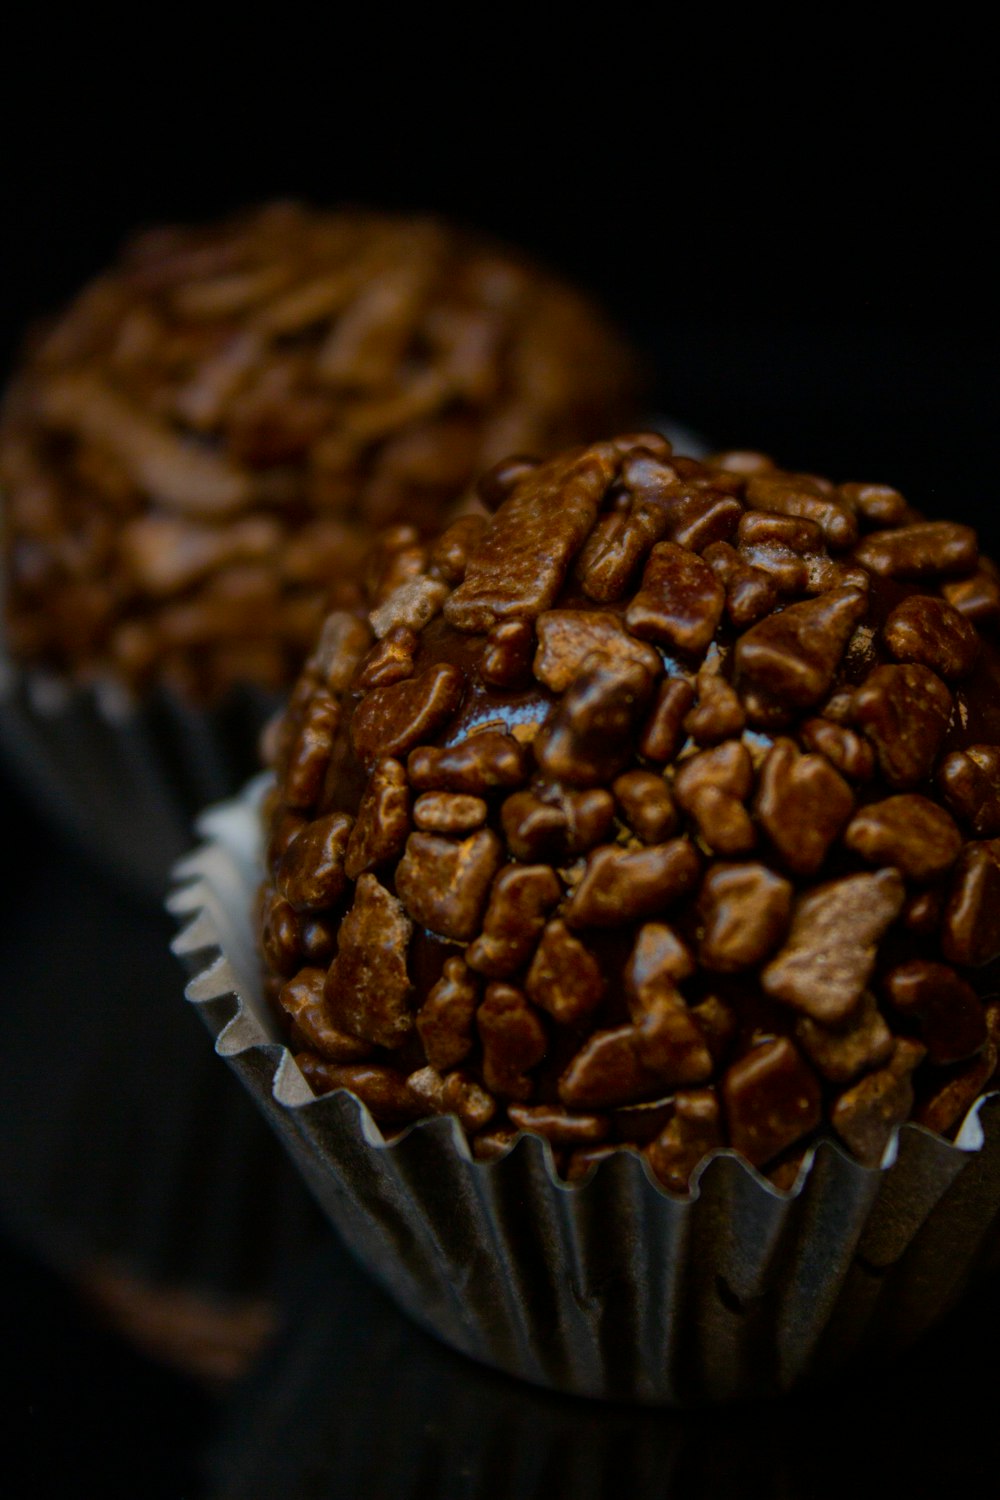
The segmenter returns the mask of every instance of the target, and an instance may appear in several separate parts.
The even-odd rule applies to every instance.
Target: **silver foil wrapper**
[[[280,702],[274,695],[248,687],[235,690],[214,708],[196,709],[165,687],[138,702],[113,678],[78,687],[39,671],[24,671],[10,661],[0,640],[0,753],[42,814],[107,871],[123,889],[159,907],[167,891],[171,866],[190,847],[193,818],[206,804],[234,794],[259,763],[256,754],[259,732]]]
[[[829,1140],[816,1147],[791,1192],[779,1192],[730,1149],[711,1153],[696,1170],[688,1197],[673,1196],[652,1177],[641,1157],[624,1149],[577,1186],[559,1180],[548,1144],[524,1134],[498,1162],[476,1163],[455,1120],[442,1117],[419,1123],[387,1141],[361,1102],[344,1090],[316,1099],[284,1044],[262,998],[252,916],[260,876],[259,779],[238,799],[208,812],[199,824],[207,842],[178,866],[170,910],[186,923],[174,947],[197,971],[186,992],[216,1037],[216,1050],[238,1074],[277,1131],[330,1219],[356,1257],[414,1319],[465,1355],[540,1385],[593,1397],[683,1405],[777,1394],[829,1376],[858,1358],[885,1358],[914,1340],[955,1301],[975,1266],[996,1254],[1000,1200],[1000,1095],[977,1100],[954,1144],[913,1125],[900,1129],[879,1169],[863,1168]]]

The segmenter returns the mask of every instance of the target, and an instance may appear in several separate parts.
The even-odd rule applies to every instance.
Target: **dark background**
[[[426,35],[387,53],[388,15],[365,36],[322,38],[295,26],[252,37],[238,56],[191,36],[175,52],[153,31],[122,52],[73,55],[71,41],[28,116],[14,106],[3,165],[10,227],[4,241],[0,357],[9,362],[27,320],[57,306],[106,263],[130,228],[163,220],[206,218],[272,195],[442,212],[525,247],[594,291],[653,362],[658,407],[698,427],[721,445],[763,446],[789,467],[893,483],[931,512],[957,507],[986,518],[995,398],[991,119],[975,72],[976,38],[956,57],[946,36],[929,36],[926,57],[914,56],[911,42],[843,49],[823,34],[794,61],[773,50],[696,50],[633,28],[576,38],[566,51],[507,35],[498,16],[486,44],[452,31]]]
[[[274,195],[442,212],[524,247],[593,290],[632,335],[655,369],[655,405],[723,446],[759,446],[790,467],[894,484],[927,512],[975,521],[990,546],[1000,545],[994,490],[995,296],[990,264],[990,130],[971,65],[976,39],[958,56],[936,35],[922,59],[905,39],[815,34],[792,62],[732,36],[724,69],[713,36],[688,47],[677,36],[648,33],[628,14],[607,17],[601,32],[544,48],[497,11],[448,21],[428,11],[421,36],[387,56],[388,11],[360,38],[332,11],[322,26],[288,11],[271,14],[258,35],[209,40],[199,27],[147,12],[112,38],[36,35],[7,51],[0,367],[9,369],[26,324],[70,297],[137,224],[206,217]],[[51,1273],[13,1244],[0,1261],[8,1401],[25,1494],[50,1477],[67,1492],[197,1496],[199,1458],[211,1436],[241,1419],[186,1381],[159,1371],[94,1324]],[[967,1319],[906,1375],[865,1395],[905,1425],[905,1406],[921,1397],[940,1466],[919,1464],[909,1431],[868,1470],[860,1459],[839,1477],[872,1494],[904,1475],[909,1494],[937,1493],[951,1463],[970,1485],[988,1477],[971,1389],[955,1378],[975,1354],[976,1318]],[[0,783],[19,885],[44,904],[53,890],[47,865],[64,854]],[[821,1462],[776,1481],[795,1500],[828,1493]],[[8,954],[22,941],[24,904],[7,902],[2,933]],[[356,1416],[366,1443],[381,1420],[368,1408]],[[404,1359],[416,1348],[385,1312]],[[741,1469],[737,1458],[717,1476],[729,1486]],[[752,1442],[753,1422],[741,1417],[740,1441]],[[682,1492],[665,1470],[661,1494]]]

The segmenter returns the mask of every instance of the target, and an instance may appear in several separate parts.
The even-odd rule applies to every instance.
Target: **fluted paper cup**
[[[171,866],[190,847],[192,819],[207,803],[234,794],[256,767],[258,734],[281,700],[251,686],[233,690],[217,706],[202,709],[187,704],[179,695],[162,686],[139,702],[112,678],[79,687],[38,671],[21,669],[7,656],[0,638],[0,751],[23,788],[46,817],[117,880],[119,887],[158,907],[167,891]]]
[[[880,1169],[863,1168],[831,1140],[819,1144],[790,1192],[778,1191],[732,1150],[715,1151],[700,1164],[687,1197],[663,1189],[638,1155],[622,1149],[579,1185],[559,1180],[548,1144],[525,1134],[497,1162],[475,1162],[457,1122],[444,1116],[420,1122],[387,1141],[361,1102],[344,1090],[317,1099],[305,1082],[263,1000],[251,915],[262,874],[258,809],[266,781],[257,780],[240,798],[211,811],[200,821],[206,843],[178,866],[171,910],[186,923],[174,946],[197,970],[186,992],[216,1037],[216,1047],[256,1098],[349,1248],[406,1311],[432,1333],[477,1360],[540,1385],[593,1397],[680,1404],[777,1394],[836,1372],[853,1358],[890,1355],[913,1340],[953,1303],[976,1263],[995,1250],[1000,1199],[1000,1111],[995,1093],[978,1099],[953,1144],[913,1124],[898,1131]]]

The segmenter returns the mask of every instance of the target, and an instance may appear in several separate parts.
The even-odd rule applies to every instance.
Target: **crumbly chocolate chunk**
[[[513,736],[503,733],[483,731],[457,745],[441,749],[423,747],[412,752],[407,760],[407,771],[411,784],[420,791],[434,790],[481,795],[498,787],[510,788],[522,785],[528,779],[529,757],[527,751]]]
[[[418,642],[418,634],[406,625],[399,625],[391,628],[367,654],[357,678],[357,685],[363,689],[387,686],[412,676],[414,669],[414,657]]]
[[[479,663],[479,674],[484,682],[494,687],[511,688],[523,682],[530,673],[535,637],[531,622],[526,620],[506,620],[493,628],[488,635],[486,645]]]
[[[942,876],[954,863],[962,847],[962,839],[956,824],[947,811],[926,797],[912,794],[904,794],[866,805],[851,821],[844,834],[845,845],[873,864],[895,866],[906,877],[916,882],[930,881]]]
[[[657,999],[665,993],[673,997],[678,983],[695,973],[695,964],[690,952],[671,926],[660,923],[647,923],[640,928],[624,970],[624,979],[633,1020],[640,1020],[653,1008]]]
[[[526,1101],[531,1097],[533,1083],[528,1073],[541,1062],[547,1052],[547,1036],[540,1019],[519,989],[507,984],[494,983],[488,986],[477,1012],[477,1024],[482,1045],[484,1082],[490,1092],[504,1098]]]
[[[665,986],[636,1026],[634,1042],[635,1051],[641,1062],[659,1077],[662,1088],[703,1083],[711,1077],[713,1063],[712,1056],[700,1027],[678,991],[670,992]]]
[[[350,817],[342,813],[333,813],[305,825],[296,835],[282,856],[276,872],[277,889],[297,911],[322,910],[336,905],[347,884],[348,876],[345,866],[345,855],[352,826]]]
[[[971,745],[964,751],[955,751],[943,758],[937,771],[937,783],[942,795],[952,812],[967,825],[977,837],[988,838],[1000,833],[1000,746]]]
[[[497,875],[492,887],[480,934],[468,948],[466,958],[470,968],[494,978],[508,977],[527,963],[544,928],[547,914],[560,900],[562,887],[554,871],[547,865],[509,865]]]
[[[840,501],[857,514],[864,522],[874,526],[899,526],[907,519],[908,509],[904,496],[891,487],[879,484],[845,483],[837,487],[837,495]]]
[[[420,1117],[426,1111],[423,1101],[412,1092],[403,1076],[393,1067],[367,1062],[346,1064],[330,1062],[312,1052],[295,1053],[295,1060],[314,1093],[320,1096],[339,1089],[347,1090],[359,1099],[379,1122],[397,1126]]]
[[[457,584],[464,577],[469,555],[480,539],[487,523],[485,515],[474,512],[459,515],[441,534],[430,553],[429,568],[431,574],[449,584]]]
[[[368,780],[346,848],[344,870],[348,879],[355,880],[363,873],[395,860],[402,854],[410,828],[410,793],[403,766],[397,761],[388,757],[377,762]]]
[[[851,509],[827,494],[817,485],[804,476],[788,477],[775,473],[751,475],[748,480],[745,493],[748,502],[753,508],[785,516],[807,520],[815,525],[831,548],[843,549],[855,542],[858,535],[858,526]]]
[[[608,612],[550,610],[541,615],[536,624],[538,648],[533,667],[535,677],[555,692],[564,692],[580,674],[587,657],[596,651],[609,658],[636,662],[655,678],[661,672],[661,662],[656,652],[627,632],[618,617]]]
[[[397,588],[383,603],[371,612],[369,620],[377,639],[382,641],[395,631],[417,632],[422,629],[441,608],[449,592],[447,584],[426,576],[419,576]]]
[[[551,780],[579,786],[590,786],[611,780],[632,756],[634,733],[654,685],[651,675],[641,663],[597,652],[586,657],[581,672],[544,725],[534,744],[534,754],[541,770]]]
[[[725,590],[708,566],[693,552],[673,542],[665,542],[654,546],[644,572],[640,590],[627,609],[625,621],[632,636],[692,655],[703,653],[713,639],[725,602]]]
[[[914,1099],[911,1075],[924,1057],[924,1049],[916,1043],[902,1039],[896,1042],[892,1056],[885,1067],[869,1074],[838,1097],[831,1113],[831,1122],[835,1131],[864,1165],[874,1167],[880,1163],[894,1130],[912,1114]]]
[[[599,847],[589,858],[583,877],[572,893],[565,910],[566,921],[574,928],[617,926],[643,919],[665,909],[673,902],[691,893],[701,869],[697,854],[688,839],[679,838],[663,844],[632,851],[612,846]]]
[[[984,559],[980,559],[980,569],[970,577],[947,582],[941,585],[942,595],[956,610],[964,618],[976,625],[994,625],[1000,622],[1000,580],[995,565]]]
[[[419,795],[413,807],[413,820],[417,828],[423,831],[444,834],[460,834],[469,832],[485,823],[488,813],[487,803],[480,797],[465,794],[433,791]]]
[[[906,579],[920,579],[967,574],[974,569],[979,556],[976,534],[971,528],[953,522],[920,522],[891,530],[874,533],[863,540],[855,550],[855,558],[877,575]]]
[[[356,669],[371,644],[371,632],[365,621],[346,611],[334,611],[324,620],[316,647],[308,661],[309,670],[314,673],[320,685],[334,693],[343,692],[349,685]]]
[[[416,677],[371,691],[356,710],[352,724],[352,736],[354,747],[361,760],[371,765],[378,755],[399,756],[421,741],[437,733],[450,719],[460,703],[465,681],[460,670],[452,664],[441,663],[430,667]]]
[[[494,1160],[524,1129],[550,1142],[558,1169],[575,1182],[616,1149],[640,1151],[666,1187],[682,1192],[706,1152],[727,1145],[790,1190],[814,1141],[833,1137],[865,1164],[877,1165],[895,1128],[910,1118],[950,1132],[994,1075],[1000,1058],[1000,1008],[992,998],[1000,949],[1000,663],[982,616],[961,610],[953,591],[964,579],[995,577],[961,529],[925,524],[886,486],[834,485],[739,455],[732,470],[673,456],[662,438],[636,433],[547,464],[519,459],[494,470],[485,483],[493,519],[427,548],[411,526],[386,533],[368,571],[388,628],[374,648],[367,628],[330,627],[272,738],[279,785],[269,800],[268,883],[262,906],[262,945],[270,978],[317,1088],[339,1086],[354,1067],[360,1095],[388,1129],[425,1114],[454,1113],[479,1159]],[[426,576],[454,590],[437,614],[413,605],[440,595],[413,585]],[[364,969],[364,932],[377,953]]]
[[[586,598],[601,603],[615,602],[623,596],[631,579],[653,544],[663,535],[668,523],[667,510],[656,495],[648,496],[639,491],[624,489],[622,506],[611,509],[600,516],[579,555],[575,570]],[[634,481],[643,466],[656,462],[645,454],[629,461],[627,469]]]
[[[606,990],[606,982],[597,959],[560,919],[546,924],[526,977],[525,988],[530,999],[560,1023],[575,1023],[586,1017],[596,1009]]]
[[[440,1071],[451,1068],[462,1061],[474,1046],[473,1028],[479,996],[477,979],[461,958],[453,957],[445,961],[441,977],[429,992],[416,1017],[416,1024],[429,1064]]]
[[[812,875],[820,870],[832,845],[848,821],[854,808],[854,796],[848,784],[822,755],[801,755],[793,740],[778,739],[762,762],[754,807],[755,812],[783,866],[797,875]]]
[[[464,578],[444,607],[447,620],[460,631],[486,632],[505,619],[535,619],[553,604],[571,563],[593,526],[601,498],[613,471],[611,453],[595,447],[582,455],[554,461],[517,488],[497,513],[468,562]]]
[[[406,965],[406,950],[413,929],[399,900],[389,893],[372,874],[364,873],[357,880],[354,902],[339,926],[337,954],[326,977],[325,993],[331,1016],[344,1031],[389,1049],[400,1045],[408,1036],[413,1025],[408,1003],[412,988]]]
[[[502,803],[500,818],[508,850],[515,859],[528,862],[544,858],[557,865],[584,853],[605,839],[610,831],[614,812],[614,799],[604,788],[592,788],[585,791],[569,791],[555,784],[533,792],[518,792]]]
[[[508,1109],[509,1118],[519,1128],[541,1136],[555,1146],[573,1146],[597,1144],[605,1140],[610,1132],[610,1121],[607,1115],[573,1112],[551,1105],[531,1106],[512,1104]]]
[[[914,1117],[917,1122],[942,1134],[949,1134],[958,1127],[970,1109],[992,1079],[997,1067],[1000,1038],[1000,1006],[994,1004],[986,1007],[985,1015],[987,1038],[979,1053],[968,1062],[956,1068],[948,1069],[929,1094],[918,1103],[914,1111]]]
[[[649,844],[662,842],[676,830],[678,817],[673,798],[663,777],[653,772],[637,770],[625,773],[614,781],[612,789],[625,821],[642,842]]]
[[[664,1130],[647,1146],[645,1154],[654,1172],[667,1187],[679,1193],[686,1193],[693,1170],[711,1150],[724,1144],[725,1138],[718,1099],[713,1089],[697,1089],[677,1092],[674,1098],[672,1118]]]
[[[640,753],[648,760],[660,763],[671,761],[683,742],[683,727],[686,716],[694,703],[695,695],[694,688],[685,677],[670,676],[658,686],[651,713],[645,723],[639,743]]]
[[[800,1046],[818,1072],[833,1083],[846,1083],[886,1062],[893,1052],[893,1036],[872,994],[866,994],[845,1021],[835,1026],[824,1025],[808,1016],[803,1016],[796,1024],[795,1033]]]
[[[885,976],[886,991],[892,1006],[905,1017],[915,1022],[919,1036],[933,1062],[945,1065],[965,1060],[979,1052],[988,1037],[984,1009],[974,989],[947,965],[918,959],[897,966]]]
[[[807,720],[799,729],[799,736],[804,748],[822,755],[849,781],[866,782],[872,777],[875,767],[875,756],[872,747],[859,735],[841,723],[821,717]]]
[[[497,1101],[478,1084],[474,1077],[462,1071],[454,1071],[443,1077],[431,1065],[411,1073],[406,1079],[407,1087],[433,1113],[454,1114],[465,1129],[470,1132],[481,1130],[491,1122],[497,1111]]]
[[[304,812],[316,806],[319,801],[331,756],[333,738],[341,717],[340,704],[328,693],[322,689],[315,691],[306,707],[289,748],[284,767],[284,801],[290,809]]]
[[[791,717],[791,711],[815,706],[828,693],[850,636],[866,612],[866,597],[854,587],[838,587],[814,600],[794,604],[754,625],[738,639],[735,655],[737,681],[748,690],[747,703],[752,712],[764,718],[772,707],[781,718]]]
[[[559,1082],[559,1096],[564,1103],[574,1108],[603,1109],[632,1103],[662,1092],[664,1083],[658,1071],[646,1065],[638,1051],[638,1029],[632,1026],[624,1026],[611,1030],[595,1031],[575,1056]]]
[[[756,842],[755,828],[745,804],[753,783],[753,768],[749,753],[740,740],[731,739],[710,750],[705,750],[681,762],[675,778],[674,789],[677,801],[692,820],[701,838],[711,852],[729,857],[750,851]]]
[[[279,1004],[294,1023],[296,1033],[325,1060],[339,1063],[356,1062],[371,1056],[376,1047],[374,1043],[340,1029],[332,1023],[325,994],[326,970],[322,968],[303,968],[295,977],[284,984],[278,994]]]
[[[854,875],[817,887],[801,898],[796,907],[787,943],[761,973],[762,985],[770,995],[823,1023],[834,1024],[845,1019],[856,1006],[873,970],[879,941],[899,913],[906,891],[898,872],[888,867],[874,875]]]
[[[789,881],[759,863],[733,864],[717,863],[711,868],[702,885],[697,911],[704,927],[698,953],[700,962],[712,971],[731,972],[755,967],[774,951],[787,930],[791,916],[793,889]]]
[[[949,725],[953,704],[952,696],[942,680],[928,668],[920,665],[887,665],[874,669],[854,695],[853,706],[854,718],[874,746],[882,773],[892,786],[904,790],[914,788],[929,779]]]
[[[789,1038],[783,1037],[757,1046],[729,1068],[722,1082],[722,1092],[732,1143],[756,1166],[766,1165],[771,1159],[814,1129],[820,1119],[821,1099],[819,1083]]]
[[[479,829],[461,842],[422,832],[411,833],[396,872],[396,889],[406,909],[415,922],[441,936],[459,941],[469,941],[476,933],[493,877],[502,859],[502,848],[496,835],[490,829]]]
[[[965,845],[953,872],[949,894],[942,920],[942,952],[949,962],[968,968],[980,968],[1000,957],[1000,840],[992,840]]]
[[[747,714],[743,704],[732,686],[718,670],[718,658],[702,666],[696,677],[696,704],[684,718],[683,727],[697,744],[707,746],[714,745],[741,734],[747,722]]]
[[[744,629],[771,612],[778,600],[778,589],[768,572],[751,564],[727,542],[718,542],[705,549],[703,556],[725,589],[726,597],[726,610],[734,626]]]
[[[979,649],[979,638],[973,625],[945,600],[931,596],[915,595],[904,600],[890,613],[883,628],[885,643],[896,661],[926,666],[948,682],[965,677],[973,670]]]

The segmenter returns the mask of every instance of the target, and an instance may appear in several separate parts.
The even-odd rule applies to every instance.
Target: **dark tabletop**
[[[993,1275],[910,1358],[881,1370],[863,1371],[836,1387],[781,1402],[690,1412],[616,1406],[552,1395],[473,1365],[409,1324],[335,1243],[320,1252],[289,1305],[287,1329],[260,1370],[230,1403],[209,1450],[209,1495],[220,1500],[408,1500],[427,1495],[457,1500],[620,1500],[734,1496],[827,1500],[858,1496],[994,1493],[997,1460],[985,1438],[996,1396],[996,1366],[975,1356],[983,1333],[1000,1319],[1000,1279]]]
[[[153,37],[135,38],[135,55],[90,36],[82,54],[33,39],[24,66],[38,69],[36,103],[5,121],[7,230],[0,302],[0,358],[8,368],[26,322],[65,300],[137,222],[209,216],[274,194],[440,210],[521,244],[592,288],[637,339],[657,370],[656,406],[727,446],[762,446],[788,467],[895,484],[921,509],[979,524],[988,548],[1000,549],[993,466],[996,399],[993,282],[986,260],[985,139],[972,84],[936,57],[880,59],[881,74],[845,62],[821,89],[814,71],[738,66],[730,79],[707,52],[697,64],[611,21],[586,61],[525,46],[469,58],[460,88],[421,58],[384,63],[380,47],[349,60],[299,34],[291,67],[269,32],[256,55],[192,44],[162,85],[145,72]],[[156,1196],[141,1170],[115,1168],[121,1141],[160,1128],[141,1059],[118,1094],[94,1093],[87,1136],[66,1143],[67,1165],[90,1153],[111,1196],[98,1202],[76,1166],[59,1178],[59,1235],[37,1191],[77,1113],[58,1092],[90,1047],[129,1048],[140,1003],[176,1020],[150,1067],[163,1072],[196,1055],[233,1087],[183,1003],[165,916],[136,904],[59,839],[6,779],[0,782],[8,870],[0,920],[0,1298],[14,1496],[57,1485],[61,1493],[224,1500],[408,1497],[723,1495],[817,1497],[991,1493],[997,1468],[991,1449],[1000,1282],[990,1278],[906,1361],[828,1392],[766,1408],[682,1415],[608,1408],[542,1395],[471,1366],[410,1326],[322,1231],[272,1288],[281,1317],[277,1343],[248,1382],[220,1394],[152,1363],[105,1328],[72,1288],[93,1227]],[[218,1256],[245,1289],[254,1268],[225,1244]],[[161,1242],[144,1249],[170,1266],[185,1251]]]

